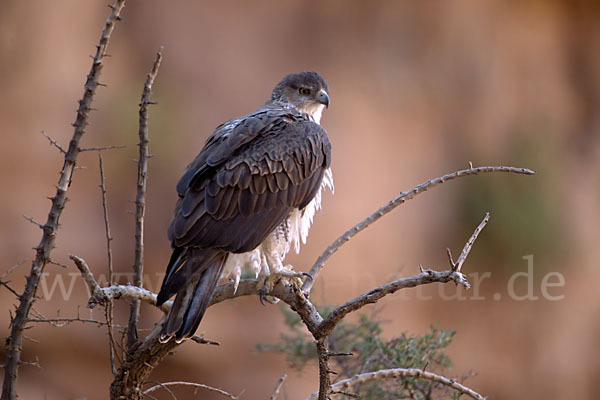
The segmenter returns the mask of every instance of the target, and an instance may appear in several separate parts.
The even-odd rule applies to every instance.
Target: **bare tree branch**
[[[534,175],[535,171],[525,168],[520,168],[504,166],[487,166],[474,168],[470,163],[470,168],[450,173],[428,181],[415,187],[409,191],[403,192],[398,196],[380,208],[368,217],[355,225],[339,237],[324,251],[311,268],[309,274],[314,278],[311,280],[306,280],[303,285],[302,290],[307,293],[310,291],[319,273],[329,258],[344,244],[357,234],[403,203],[413,198],[417,195],[431,188],[460,177],[482,173],[499,172],[505,172],[529,175]]]
[[[144,224],[148,154],[148,105],[151,104],[150,99],[153,84],[157,74],[162,58],[162,46],[158,51],[151,70],[148,75],[144,85],[139,111],[139,152],[137,181],[136,210],[135,219],[136,223],[135,238],[135,260],[133,268],[134,272],[133,285],[141,288],[144,262],[144,240],[143,236],[144,232]],[[127,333],[127,348],[131,348],[138,340],[137,328],[139,317],[140,302],[136,299],[132,299],[130,309],[130,314]]]
[[[331,384],[330,373],[332,372],[329,367],[329,355],[328,340],[327,336],[321,336],[316,339],[316,346],[318,357],[319,379],[319,389],[318,396],[319,400],[328,400],[331,389]]]
[[[108,324],[99,320],[93,319],[89,319],[78,317],[49,318],[28,318],[28,322],[39,323],[48,323],[56,327],[62,327],[69,324],[74,322],[89,323],[96,324],[100,326],[104,326]]]
[[[451,264],[453,270],[459,273],[461,272],[462,266],[471,250],[474,243],[480,233],[488,222],[490,217],[490,213],[488,211],[481,222],[475,230],[469,239],[466,243],[456,263],[453,262],[450,250],[448,249],[448,253]]]
[[[281,375],[276,384],[272,394],[270,397],[270,400],[276,400],[279,394],[280,390],[283,385],[284,382],[287,377],[287,373],[286,375],[285,373]]]
[[[0,279],[2,279],[13,272],[15,270],[19,267],[24,264],[26,260],[22,260],[11,267],[6,271],[0,275]]]
[[[115,342],[113,328],[113,304],[112,300],[106,304],[105,309],[105,316],[107,328],[107,332],[109,337],[109,358],[111,370],[113,376],[117,376],[117,370],[115,362],[115,358],[118,360],[119,364],[122,364],[121,358],[115,353]]]
[[[85,148],[80,148],[79,151],[82,152],[97,151],[99,152],[109,150],[118,149],[122,149],[126,147],[125,145],[113,145],[111,146],[89,147]]]
[[[43,230],[44,229],[44,225],[35,220],[34,218],[24,215],[23,217],[29,222],[41,229]]]
[[[102,31],[96,53],[93,58],[92,66],[85,84],[83,97],[79,102],[76,119],[73,124],[74,132],[67,151],[64,157],[64,161],[56,191],[47,220],[44,226],[42,238],[36,249],[36,256],[32,264],[23,293],[20,297],[20,302],[11,326],[11,332],[6,342],[6,352],[5,373],[2,394],[2,400],[15,400],[17,396],[16,383],[22,348],[23,331],[25,327],[31,307],[35,299],[38,285],[54,244],[59,223],[59,219],[66,202],[66,194],[69,187],[79,151],[80,142],[88,122],[88,116],[97,86],[102,67],[102,61],[105,56],[109,39],[118,18],[124,6],[125,0],[116,0],[110,14]]]
[[[54,140],[44,131],[42,129],[41,133],[43,136],[47,138],[51,145],[57,148],[62,154],[66,154],[67,152]]]
[[[113,240],[110,233],[110,226],[108,214],[107,199],[107,193],[106,188],[102,154],[99,150],[98,154],[99,162],[100,184],[104,222],[106,239],[107,253],[108,283],[110,287],[113,283],[113,274],[112,251],[111,241]],[[117,371],[115,363],[115,345],[112,322],[113,320],[113,304],[112,299],[105,304],[105,315],[107,326],[107,330],[109,338],[109,358],[111,369],[113,376],[117,376]]]
[[[477,400],[486,400],[483,396],[471,389],[459,383],[452,379],[418,369],[412,368],[395,368],[393,369],[388,369],[372,372],[360,374],[344,380],[339,381],[331,386],[332,391],[338,391],[349,388],[354,384],[386,379],[404,377],[412,377],[425,379],[440,383],[456,390]],[[314,393],[306,399],[313,400],[318,397],[318,393]]]
[[[148,290],[139,287],[128,285],[114,285],[104,288],[100,287],[93,276],[85,260],[75,255],[69,255],[70,258],[78,268],[84,280],[90,291],[91,296],[86,307],[92,308],[99,304],[104,304],[112,299],[134,299],[146,302],[156,306],[156,295]],[[166,312],[170,309],[172,302],[167,302],[160,308]]]
[[[0,280],[0,285],[4,286],[7,290],[11,292],[18,300],[20,297],[19,293],[16,292],[9,284],[10,281],[4,281]]]
[[[419,274],[408,278],[404,278],[382,285],[367,292],[348,301],[331,312],[319,327],[319,334],[328,335],[335,327],[339,321],[351,312],[354,312],[368,304],[375,303],[385,296],[394,293],[400,289],[412,287],[433,283],[446,283],[452,281],[465,287],[468,288],[469,284],[464,275],[456,271],[449,270],[441,271],[437,271],[429,269],[425,269]]]
[[[172,382],[160,383],[144,391],[142,395],[147,395],[152,392],[156,390],[161,388],[165,389],[169,386],[190,386],[194,387],[198,389],[203,389],[218,393],[226,397],[235,400],[239,398],[221,389],[210,386],[203,384],[191,382],[175,381],[177,382]]]
[[[489,211],[484,217],[482,221],[468,240],[464,247],[458,262],[456,263],[451,262],[450,269],[442,272],[429,269],[422,270],[421,274],[408,278],[402,278],[392,282],[382,285],[351,300],[333,310],[318,327],[321,335],[329,335],[338,323],[349,313],[357,310],[365,306],[376,302],[386,295],[391,294],[402,288],[410,287],[437,282],[444,283],[451,281],[468,289],[470,285],[465,277],[460,270],[475,240],[489,219]]]
[[[105,178],[102,153],[99,150],[98,154],[99,164],[100,184],[102,205],[105,231],[107,251],[108,284],[111,285],[113,284],[113,273],[112,252],[112,248],[111,243],[113,239],[110,232],[110,226],[108,214],[107,197],[107,192],[105,182]]]

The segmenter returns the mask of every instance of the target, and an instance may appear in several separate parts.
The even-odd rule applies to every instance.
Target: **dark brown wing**
[[[253,250],[287,217],[292,209],[305,207],[312,199],[320,186],[323,174],[330,163],[330,144],[325,131],[322,127],[303,116],[280,110],[269,110],[256,113],[240,120],[234,128],[213,134],[200,154],[189,167],[177,186],[180,197],[169,230],[169,238],[175,248],[184,247],[214,248],[229,252],[240,253]]]
[[[209,303],[229,252],[240,253],[253,250],[296,208],[302,209],[312,200],[320,186],[325,169],[330,166],[330,144],[324,129],[304,116],[281,110],[260,110],[246,117],[223,124],[209,138],[201,152],[189,166],[177,186],[179,198],[168,232],[174,250],[157,299],[159,305],[176,293],[176,299],[161,331],[161,341],[175,336],[178,340],[192,335],[197,328]]]

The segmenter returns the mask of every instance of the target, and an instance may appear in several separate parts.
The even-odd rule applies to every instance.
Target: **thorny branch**
[[[506,172],[530,175],[534,175],[535,171],[525,168],[520,168],[504,166],[487,166],[474,168],[469,162],[469,168],[444,175],[421,184],[408,191],[401,193],[395,198],[366,218],[349,229],[339,237],[324,251],[311,268],[309,274],[314,278],[311,280],[306,280],[302,288],[305,293],[309,293],[319,273],[324,266],[327,260],[345,243],[357,234],[403,203],[413,198],[417,195],[429,189],[454,179],[469,175],[476,175],[480,173],[501,172]]]
[[[152,68],[147,77],[144,86],[139,107],[139,156],[138,161],[136,207],[135,219],[136,223],[135,236],[135,259],[133,267],[134,272],[133,285],[141,288],[144,262],[144,222],[147,179],[148,149],[149,138],[148,133],[148,105],[153,104],[150,100],[153,84],[159,69],[162,58],[162,46],[156,56]],[[131,349],[138,340],[137,328],[139,318],[140,302],[136,299],[132,299],[130,307],[130,314],[127,332],[127,348]]]
[[[49,136],[46,132],[42,130],[41,133],[43,136],[47,138],[51,145],[57,148],[62,154],[66,154],[67,153],[61,145],[60,147],[60,144]]]
[[[50,254],[53,249],[60,218],[66,202],[66,194],[70,184],[79,152],[79,145],[88,123],[88,116],[97,86],[110,36],[124,6],[125,0],[116,0],[113,6],[101,34],[100,40],[85,84],[83,97],[79,102],[76,119],[73,124],[74,130],[69,146],[64,156],[64,163],[60,175],[56,193],[52,198],[52,204],[47,220],[44,225],[42,238],[36,249],[36,256],[33,262],[28,276],[23,294],[19,298],[19,304],[15,316],[11,321],[11,331],[6,343],[6,361],[4,365],[5,373],[2,394],[2,400],[13,400],[17,398],[16,383],[22,348],[23,330],[25,329],[31,307],[34,302],[38,285],[42,275],[44,267],[50,258]]]
[[[106,188],[102,152],[98,151],[99,164],[100,182],[101,195],[105,230],[107,250],[107,252],[108,285],[113,285],[113,274],[112,251],[111,243],[113,239],[111,236],[107,202],[107,192]],[[115,377],[117,373],[115,361],[115,342],[113,332],[113,303],[111,299],[105,306],[105,315],[107,326],[107,331],[109,338],[109,358],[111,370]]]

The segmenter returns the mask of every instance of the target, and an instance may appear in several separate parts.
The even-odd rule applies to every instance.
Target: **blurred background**
[[[477,371],[465,384],[495,399],[600,398],[600,353],[599,228],[600,194],[600,7],[599,1],[504,1],[498,0],[438,2],[291,1],[221,2],[149,0],[129,3],[112,37],[99,88],[84,146],[126,145],[126,149],[103,152],[115,266],[125,284],[134,258],[133,237],[138,110],[141,88],[158,47],[164,45],[164,60],[155,84],[150,119],[150,159],[145,238],[145,285],[156,292],[170,253],[166,230],[176,198],[174,184],[217,124],[254,110],[265,102],[275,84],[287,73],[316,69],[328,80],[332,102],[322,119],[333,144],[334,196],[327,195],[301,255],[288,257],[297,269],[307,271],[321,252],[341,233],[402,191],[442,174],[475,165],[511,165],[536,169],[536,177],[494,174],[463,178],[438,187],[405,204],[345,245],[328,263],[312,295],[318,304],[337,304],[393,279],[418,273],[418,265],[446,268],[446,246],[458,253],[487,210],[492,216],[464,267],[474,285],[470,291],[439,285],[407,290],[385,298],[375,307],[387,338],[406,332],[424,334],[432,323],[458,332],[449,350],[455,376]],[[92,54],[109,11],[104,1],[0,1],[0,180],[0,272],[22,264],[2,279],[21,291],[41,234],[23,215],[45,222],[63,158],[39,132],[43,130],[66,148]],[[275,343],[285,328],[279,306],[262,307],[255,296],[219,304],[208,311],[199,331],[222,344],[218,347],[185,343],[153,372],[153,381],[189,380],[219,387],[247,399],[268,398],[280,374],[289,373],[280,398],[303,399],[318,388],[315,365],[300,374],[286,365],[283,355],[256,353],[255,343]],[[90,324],[74,323],[60,328],[40,323],[27,332],[23,360],[39,359],[40,368],[20,368],[20,399],[106,399],[111,378],[106,330]],[[52,258],[67,267],[47,265],[35,309],[46,317],[89,315],[86,289],[67,256],[72,252],[86,259],[100,281],[107,264],[96,152],[81,154]],[[0,334],[7,335],[15,297],[0,287],[2,310]],[[141,326],[149,329],[161,317],[158,311],[143,304]],[[127,314],[127,302],[119,301],[115,319],[123,325]],[[180,398],[194,398],[192,389],[175,389]],[[218,398],[202,391],[196,398]],[[104,319],[100,308],[91,316]]]

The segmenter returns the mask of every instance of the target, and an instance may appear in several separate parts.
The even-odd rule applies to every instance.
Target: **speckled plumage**
[[[199,154],[189,166],[176,187],[179,198],[167,233],[174,250],[158,298],[159,305],[176,294],[172,309],[163,327],[162,339],[167,340],[174,335],[178,340],[193,335],[209,303],[218,280],[223,276],[238,281],[243,268],[250,268],[258,274],[267,275],[284,270],[282,262],[292,245],[298,252],[300,243],[305,241],[315,211],[320,208],[322,187],[333,189],[333,180],[330,168],[331,146],[325,130],[319,125],[322,109],[329,104],[328,88],[324,80],[316,72],[287,75],[275,88],[271,97],[264,106],[249,115],[229,121],[217,127]]]

